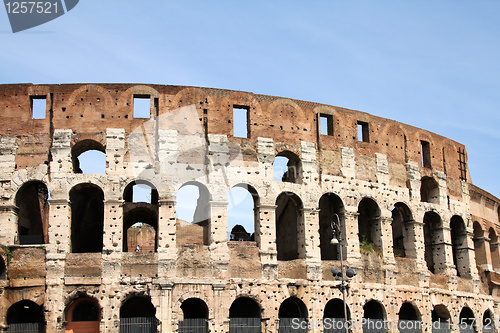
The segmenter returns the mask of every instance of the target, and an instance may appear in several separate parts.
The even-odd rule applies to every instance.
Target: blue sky
[[[112,0],[102,1],[82,0],[74,9],[57,19],[41,26],[13,35],[4,9],[0,9],[0,37],[2,48],[0,55],[0,83],[22,83],[127,82],[204,86],[240,90],[318,102],[367,112],[429,130],[465,144],[468,151],[469,167],[474,184],[500,197],[499,151],[500,99],[500,2],[455,0],[421,1],[149,1]]]

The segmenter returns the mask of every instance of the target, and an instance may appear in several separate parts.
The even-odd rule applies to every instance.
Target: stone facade
[[[44,322],[46,332],[78,331],[78,321],[96,322],[98,332],[118,332],[121,320],[131,317],[155,317],[158,332],[176,332],[187,319],[206,318],[209,332],[228,332],[233,318],[257,317],[262,332],[276,332],[282,318],[307,318],[309,330],[323,332],[322,318],[344,317],[340,280],[333,278],[329,267],[340,267],[340,254],[357,275],[350,279],[346,302],[350,319],[360,323],[362,318],[383,319],[392,324],[404,319],[432,322],[449,319],[454,323],[471,317],[478,332],[486,322],[499,320],[500,252],[498,237],[500,230],[500,200],[471,184],[467,163],[467,154],[464,145],[424,130],[357,111],[315,103],[237,91],[177,86],[120,84],[81,84],[47,85],[17,84],[0,86],[0,239],[2,258],[0,280],[0,324],[6,329],[20,322]],[[254,229],[240,241],[228,240],[228,196],[233,187],[242,187],[253,196]],[[149,224],[156,240],[152,250],[135,252],[127,243],[127,230],[137,222]],[[199,190],[192,224],[176,218],[177,192],[187,185]],[[77,156],[91,149],[105,154],[105,174],[82,173]],[[133,187],[142,183],[151,189],[148,202],[136,202],[132,197]],[[342,245],[338,248],[330,243],[335,213],[339,217]],[[149,100],[149,116],[134,116],[134,101]],[[280,180],[275,180],[277,156],[289,161]],[[45,113],[34,116],[34,100],[45,100]],[[243,112],[243,120],[233,117],[235,111]],[[352,332],[362,332],[361,327],[353,326]],[[78,320],[84,314],[94,319]]]

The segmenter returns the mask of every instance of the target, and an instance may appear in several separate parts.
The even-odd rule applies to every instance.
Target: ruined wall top
[[[133,117],[133,97],[148,97],[151,101],[151,119],[191,104],[196,107],[204,130],[211,134],[228,135],[230,141],[240,145],[247,161],[257,160],[257,138],[271,138],[274,142],[275,153],[286,150],[298,153],[302,141],[315,143],[318,154],[317,160],[324,174],[338,174],[338,163],[341,147],[352,148],[359,164],[363,165],[363,157],[374,158],[376,153],[386,154],[392,183],[406,187],[406,166],[410,161],[422,166],[422,143],[427,145],[429,159],[420,171],[421,176],[431,176],[437,172],[445,173],[450,195],[461,197],[461,181],[470,182],[467,165],[467,154],[462,144],[425,130],[358,111],[316,103],[238,91],[209,88],[142,84],[68,84],[56,85],[10,84],[0,85],[0,116],[2,120],[0,135],[4,137],[17,137],[16,170],[48,163],[54,129],[72,129],[72,144],[89,138],[105,145],[106,128],[124,128],[127,135],[149,119]],[[233,137],[233,106],[246,108],[248,112],[247,138]],[[44,119],[32,119],[32,109],[33,99],[46,98],[46,114]],[[328,123],[328,135],[320,134],[320,116]],[[363,139],[358,138],[358,127],[363,129]],[[365,176],[369,178],[370,168],[365,168]]]

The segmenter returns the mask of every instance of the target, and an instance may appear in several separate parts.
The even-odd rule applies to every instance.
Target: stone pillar
[[[71,213],[70,204],[67,199],[49,199],[49,229],[48,231],[50,243],[46,245],[47,253],[56,254],[56,253],[65,254],[71,252],[71,247],[70,243],[71,235]]]
[[[302,183],[305,185],[314,184],[318,182],[315,180],[319,178],[319,167],[316,158],[317,153],[315,144],[311,142],[301,141],[301,161],[302,169],[299,173],[302,178]]]
[[[380,227],[381,233],[380,237],[381,241],[381,246],[383,257],[384,263],[387,265],[391,265],[395,267],[396,263],[395,262],[393,249],[392,228],[391,224],[392,222],[392,218],[386,218],[380,218]]]
[[[348,179],[351,178],[355,178],[355,157],[354,152],[352,148],[342,147],[341,148],[341,156],[342,164],[341,171],[344,177]]]
[[[302,212],[303,218],[302,229],[299,225],[299,235],[302,234],[304,238],[300,237],[298,245],[299,249],[299,258],[305,258],[306,260],[307,280],[320,280],[322,277],[321,254],[319,232],[318,234],[319,224],[319,210],[311,208],[303,208]],[[305,251],[304,256],[301,255],[300,251],[302,247]],[[303,247],[301,245],[302,241],[304,243]]]
[[[276,205],[267,205],[261,204],[259,207],[259,217],[258,221],[260,237],[259,249],[262,267],[263,279],[275,280],[278,276],[277,250],[276,243],[275,211],[277,207]]]
[[[453,254],[451,240],[451,230],[448,223],[443,222],[442,220],[443,226],[433,230],[432,249],[434,261],[434,267],[435,273],[443,273],[452,276],[456,276],[456,268],[453,262]]]
[[[224,301],[224,297],[223,292],[224,292],[225,284],[213,284],[212,287],[214,295],[213,304],[214,308],[214,318],[211,320],[209,320],[209,332],[220,333],[229,331],[229,324],[227,320],[228,314],[224,312],[225,307],[223,305]]]
[[[73,173],[73,165],[71,153],[71,143],[72,129],[57,129],[54,130],[52,146],[50,150],[52,158],[50,162],[50,168],[51,174],[56,174]]]
[[[476,260],[481,262],[480,267],[486,271],[493,271],[493,269],[490,248],[490,238],[486,237],[482,237],[474,238],[475,253],[476,259],[479,255],[482,260]]]
[[[0,236],[0,244],[7,245],[11,245],[16,244],[17,237],[18,233],[17,220],[18,222],[18,213],[19,209],[13,205],[0,205],[0,224],[2,227],[2,233]]]
[[[158,243],[158,249],[159,267],[158,271],[160,279],[161,278],[171,277],[176,275],[176,269],[175,261],[177,257],[176,230],[176,204],[175,200],[159,200],[158,237],[157,235]]]
[[[123,242],[125,241],[122,228],[123,224],[123,211],[122,207],[123,201],[114,199],[108,199],[104,201],[104,215],[103,238],[103,253],[107,254],[116,253],[121,253],[123,248]]]
[[[161,329],[161,333],[166,333],[175,332],[172,324],[172,294],[173,284],[166,282],[160,282],[161,293],[160,306],[160,310],[158,315],[158,319],[162,322]]]
[[[345,239],[347,256],[344,258],[347,262],[349,266],[359,267],[361,258],[361,255],[359,247],[359,239],[358,220],[359,213],[357,213],[357,208],[353,207],[346,207],[345,216]]]
[[[229,261],[229,253],[227,245],[227,202],[219,201],[212,201],[209,203],[210,207],[209,237],[210,241],[209,245],[211,261],[215,275],[214,278],[224,278],[228,269]]]
[[[123,129],[108,128],[106,131],[106,173],[108,177],[114,175],[122,175],[124,171],[124,157],[126,153],[125,144],[125,130]]]
[[[493,270],[497,272],[500,272],[500,243],[498,242],[492,243],[490,240],[490,249],[492,264]]]

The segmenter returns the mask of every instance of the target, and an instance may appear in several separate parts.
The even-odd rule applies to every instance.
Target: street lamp
[[[342,293],[343,299],[344,313],[345,325],[348,325],[348,318],[346,302],[346,292],[349,288],[345,278],[346,277],[350,279],[354,277],[356,274],[353,269],[347,269],[344,276],[343,255],[343,241],[341,236],[340,219],[337,213],[333,213],[333,219],[331,223],[332,231],[332,238],[330,242],[333,245],[339,245],[340,257],[340,272],[336,267],[331,267],[332,276],[341,278],[341,284],[336,286]]]

